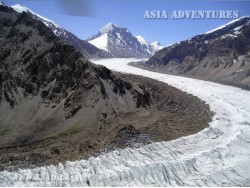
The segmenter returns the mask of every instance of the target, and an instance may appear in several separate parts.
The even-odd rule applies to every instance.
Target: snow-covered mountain
[[[25,12],[32,15],[34,19],[42,21],[43,23],[53,31],[53,33],[73,46],[84,55],[87,57],[93,58],[94,57],[109,57],[109,55],[105,52],[97,48],[93,45],[84,40],[82,40],[77,37],[73,34],[62,27],[58,24],[53,21],[38,14],[34,12],[28,8],[18,4],[16,5],[11,6],[14,10],[20,13]]]
[[[133,36],[129,31],[127,28],[118,27],[118,26],[112,23],[108,23],[108,24],[101,28],[101,30],[97,33],[99,34],[94,35],[87,40],[88,41],[92,44],[98,48],[105,50],[110,53],[115,57],[148,57],[152,55],[157,51],[163,48],[159,43],[155,42],[151,44],[146,41],[143,37],[139,36]]]

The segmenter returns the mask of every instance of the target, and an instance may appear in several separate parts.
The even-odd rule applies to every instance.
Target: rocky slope
[[[102,50],[101,50],[88,42],[80,39],[76,36],[62,27],[58,24],[53,21],[38,14],[34,12],[26,7],[25,7],[18,4],[12,6],[13,9],[20,13],[25,12],[29,14],[35,19],[43,22],[46,26],[52,30],[54,34],[68,43],[73,46],[86,57],[91,58],[100,58],[109,57],[110,55],[106,52]]]
[[[181,74],[224,83],[235,85],[246,88],[250,88],[250,17],[246,16],[233,21],[227,24],[201,35],[196,36],[188,40],[183,41],[167,47],[159,51],[146,62],[144,66],[153,70],[176,74]]]
[[[129,31],[127,28],[123,28],[119,27],[118,26],[111,23],[109,23],[103,27],[98,33],[99,34],[94,35],[88,39],[88,42],[94,45],[99,48],[104,50],[110,53],[114,57],[148,57],[152,55],[157,51],[163,48],[158,42],[155,42],[151,44],[146,41],[142,36],[133,36]]]
[[[61,162],[99,153],[105,149],[129,146],[133,143],[147,143],[153,140],[167,140],[194,133],[204,128],[210,119],[211,114],[207,105],[203,102],[172,87],[138,77],[118,75],[113,73],[105,67],[94,65],[88,61],[73,47],[59,39],[53,32],[40,21],[32,18],[27,12],[19,13],[9,7],[0,5],[0,104],[0,170],[12,166],[26,167],[32,165],[54,164]],[[198,118],[194,121],[194,116]]]
[[[15,145],[25,143],[55,135],[63,134],[72,131],[76,131],[85,128],[91,128],[99,125],[102,121],[116,116],[120,113],[125,113],[134,112],[139,108],[149,106],[149,96],[142,90],[135,89],[132,84],[117,77],[109,70],[104,67],[97,67],[86,60],[75,48],[60,40],[41,22],[34,19],[26,13],[19,14],[11,8],[5,6],[1,6],[0,19],[1,28],[0,37],[0,71],[1,86],[0,95],[0,109],[1,135],[0,146]]]

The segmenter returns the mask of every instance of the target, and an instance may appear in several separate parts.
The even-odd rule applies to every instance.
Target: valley
[[[139,19],[133,25],[131,20],[121,20],[113,15],[116,11],[112,9],[112,16],[106,13],[111,9],[107,0],[98,11],[105,13],[102,18],[77,17],[76,11],[84,3],[79,1],[72,3],[66,1],[61,4],[74,6],[74,10],[59,16],[53,1],[46,1],[47,7],[40,11],[39,2],[35,5],[30,2],[24,2],[28,7],[18,4],[10,6],[0,0],[0,186],[109,186],[231,186],[250,186],[250,102],[250,16],[243,16],[199,35],[192,26],[195,20],[189,22],[187,30],[178,29],[174,30],[170,27],[180,25],[169,22],[169,26],[163,29],[162,24]],[[163,47],[158,40],[171,36],[177,39],[179,35],[187,36],[189,29],[196,33],[194,37]],[[52,20],[42,16],[43,13],[66,25],[68,30]],[[113,20],[121,25],[116,25],[106,20]],[[147,41],[143,36],[149,37],[153,42]],[[123,25],[131,26],[131,31]],[[85,36],[85,40],[79,37]]]
[[[129,148],[104,153],[96,157],[91,157],[87,160],[83,160],[68,162],[54,166],[37,167],[33,169],[25,169],[12,172],[4,171],[0,172],[0,176],[2,180],[1,185],[30,186],[108,186],[157,186],[161,185],[168,186],[248,186],[250,182],[248,171],[250,162],[249,153],[249,138],[250,133],[249,104],[243,102],[249,98],[249,92],[234,87],[222,85],[205,81],[157,73],[152,74],[152,72],[132,67],[126,64],[135,60],[129,59],[108,59],[93,61],[97,64],[104,64],[114,70],[126,73],[134,74],[152,78],[176,87],[188,93],[199,97],[207,103],[215,114],[208,127],[196,134],[184,137],[171,141],[158,142],[143,146],[135,149]]]

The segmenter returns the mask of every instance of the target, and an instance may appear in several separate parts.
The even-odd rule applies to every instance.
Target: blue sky
[[[141,35],[151,42],[158,41],[165,45],[171,44],[191,37],[195,35],[200,34],[215,28],[232,20],[233,19],[183,19],[179,20],[171,19],[152,19],[154,20],[142,19],[146,10],[166,10],[170,16],[174,10],[238,10],[240,16],[250,15],[250,1],[228,1],[224,0],[220,1],[216,0],[210,1],[200,0],[202,1],[194,0],[124,0],[90,0],[84,4],[79,3],[80,0],[3,0],[8,5],[20,4],[29,8],[35,12],[56,22],[82,39],[86,39],[99,31],[101,27],[110,22],[111,22],[119,26],[128,28],[133,35]],[[88,12],[89,17],[66,15],[63,8],[72,6],[72,2],[78,2],[78,6],[74,8],[82,12]]]

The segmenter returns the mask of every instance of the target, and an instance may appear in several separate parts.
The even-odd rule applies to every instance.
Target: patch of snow
[[[198,97],[207,103],[215,114],[208,128],[196,134],[184,137],[171,141],[154,143],[135,149],[128,148],[103,154],[97,157],[91,157],[87,160],[74,161],[63,164],[38,167],[31,169],[19,169],[13,172],[4,171],[0,172],[0,182],[1,186],[102,186],[187,186],[191,187],[196,186],[250,186],[250,180],[250,103],[245,101],[250,101],[250,92],[233,87],[195,79],[152,72],[126,65],[130,62],[142,61],[147,59],[133,59],[135,58],[123,59],[114,58],[110,59],[93,60],[94,63],[103,65],[116,71],[144,76],[164,82],[177,88],[183,91]]]
[[[236,27],[235,30],[234,28],[232,34],[226,34],[221,37],[223,38],[229,37],[233,38],[237,37],[237,34],[238,36],[241,32],[240,31],[243,26],[238,26],[240,27]]]
[[[135,36],[140,44],[142,45],[146,45],[147,46],[149,44],[146,40],[145,38],[140,35],[136,35],[138,36]]]
[[[238,73],[244,71],[244,69],[239,69],[241,70],[235,71]]]
[[[154,41],[156,42],[151,43],[151,46],[156,50],[154,51],[158,51],[164,48],[158,41]]]
[[[20,13],[24,12],[28,12],[30,10],[26,7],[22,6],[18,4],[11,6],[14,10]]]
[[[102,49],[107,50],[108,40],[108,34],[106,33],[102,35],[101,36],[90,41],[87,41],[98,48]]]
[[[222,29],[238,21],[244,18],[248,17],[249,16],[245,16],[241,17],[237,19],[235,19],[231,21],[224,25],[218,27],[212,30],[208,31],[205,33],[203,34],[209,34],[221,29]]]
[[[222,36],[221,35],[222,39],[229,37],[234,38],[238,37],[236,36],[238,35],[230,34],[226,34]]]
[[[233,29],[235,31],[239,31],[243,26],[240,26]]]
[[[122,38],[120,34],[121,33],[116,33],[117,36],[119,40],[122,40]]]

